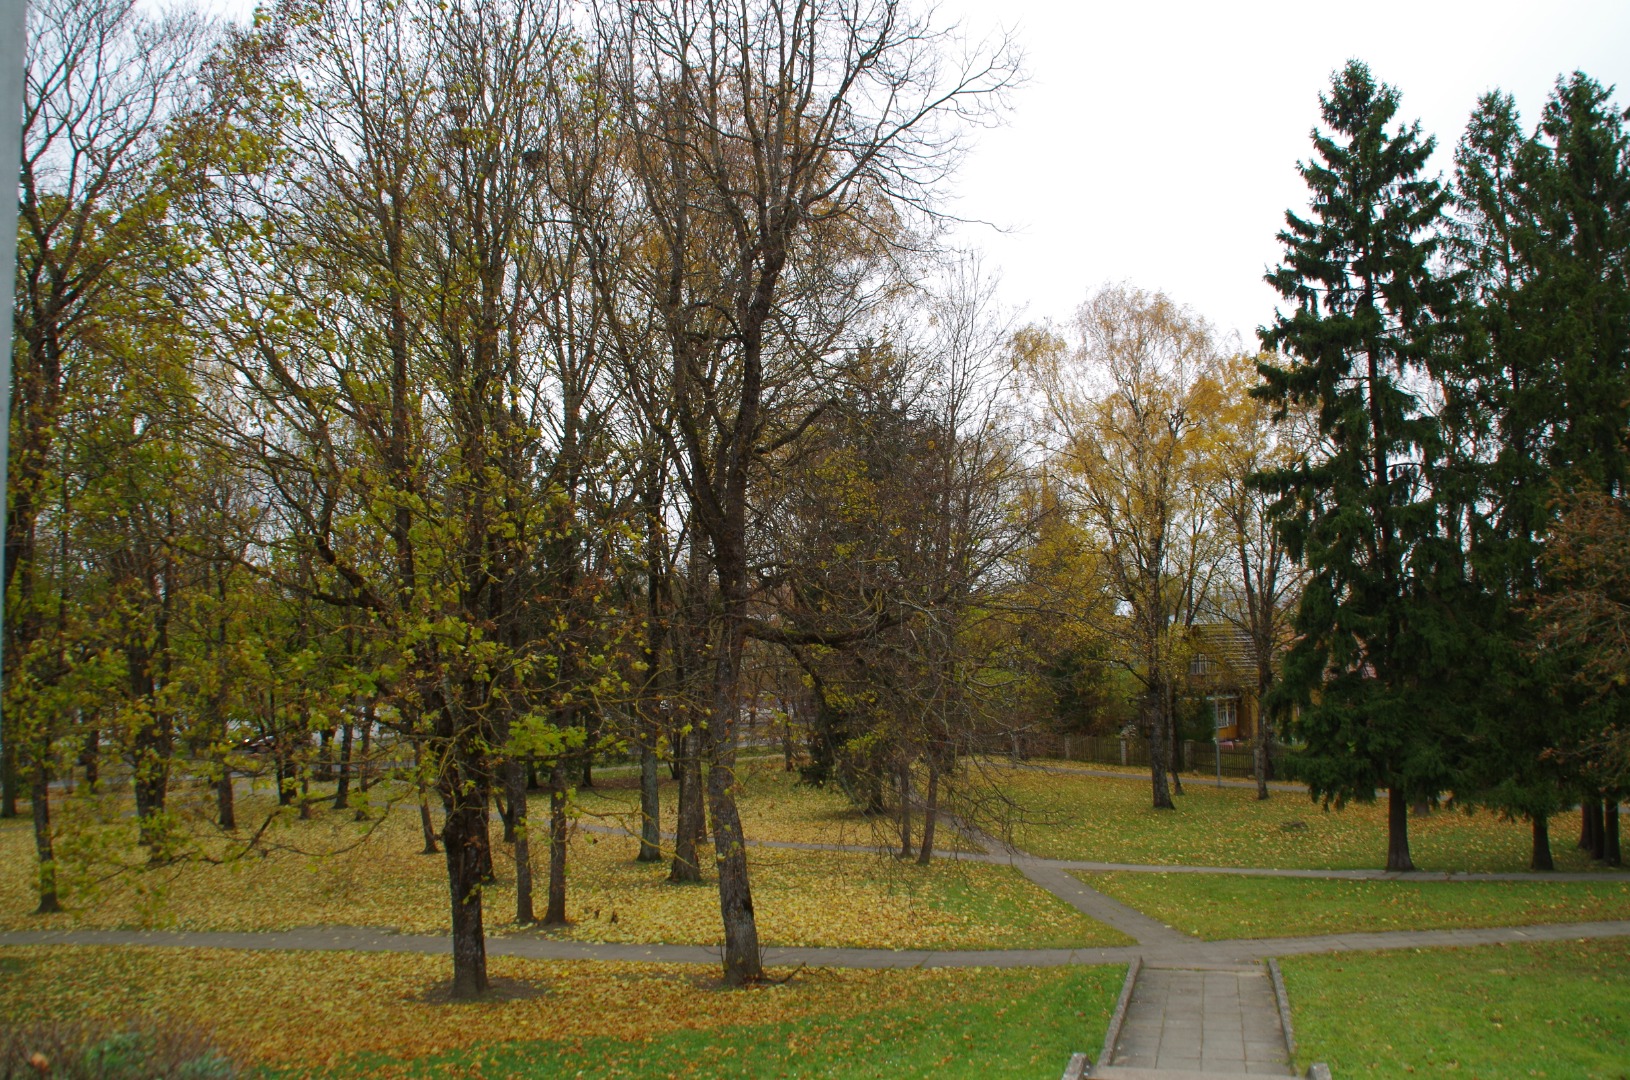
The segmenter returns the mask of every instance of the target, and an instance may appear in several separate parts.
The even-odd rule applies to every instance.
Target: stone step
[[[1220,1077],[1232,1080],[1245,1076],[1287,1076],[1294,1075],[1288,1068],[1278,1072],[1226,1072],[1213,1069],[1204,1071],[1169,1069],[1158,1069],[1122,1066],[1110,1066],[1102,1068],[1093,1068],[1084,1075],[1094,1080],[1170,1080],[1215,1080]]]

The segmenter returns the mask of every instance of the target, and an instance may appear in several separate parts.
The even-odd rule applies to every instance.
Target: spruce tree
[[[1336,73],[1320,104],[1324,128],[1313,131],[1314,158],[1298,167],[1311,192],[1307,217],[1287,212],[1283,263],[1266,278],[1293,307],[1259,332],[1266,348],[1283,354],[1283,364],[1263,364],[1258,395],[1282,407],[1296,402],[1316,410],[1322,446],[1308,460],[1256,478],[1274,496],[1277,526],[1310,575],[1295,619],[1298,641],[1287,657],[1281,691],[1300,708],[1294,728],[1306,744],[1295,765],[1314,797],[1338,805],[1389,790],[1388,870],[1412,870],[1407,833],[1409,803],[1434,798],[1451,780],[1463,718],[1454,687],[1462,641],[1450,615],[1463,579],[1457,514],[1439,498],[1433,482],[1443,461],[1441,419],[1428,405],[1431,373],[1451,337],[1454,288],[1433,273],[1448,191],[1422,172],[1434,146],[1415,125],[1394,126],[1399,96],[1355,60]]]
[[[1456,155],[1458,227],[1451,254],[1461,268],[1475,331],[1447,380],[1450,399],[1473,434],[1478,512],[1470,550],[1482,610],[1478,647],[1487,673],[1466,781],[1481,802],[1534,821],[1534,869],[1552,867],[1545,818],[1582,795],[1588,804],[1616,800],[1617,790],[1579,749],[1603,729],[1622,725],[1623,701],[1575,678],[1580,665],[1562,649],[1535,647],[1528,607],[1556,594],[1542,557],[1558,506],[1577,496],[1623,492],[1629,465],[1625,432],[1630,413],[1630,291],[1626,282],[1630,237],[1630,141],[1606,90],[1580,72],[1558,81],[1536,134],[1525,138],[1509,96],[1494,94],[1482,99]]]

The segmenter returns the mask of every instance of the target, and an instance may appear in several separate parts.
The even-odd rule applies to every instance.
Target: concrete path
[[[1293,1070],[1276,998],[1266,970],[1259,964],[1191,970],[1144,964],[1139,968],[1127,1011],[1105,1068],[1095,1069],[1094,1076],[1113,1077],[1119,1068],[1285,1076]]]
[[[769,947],[764,951],[767,964],[865,968],[1049,967],[1125,963],[1139,957],[1150,966],[1200,968],[1253,963],[1271,957],[1355,951],[1458,947],[1504,943],[1630,937],[1630,920],[1503,928],[1392,932],[1206,942],[1180,935],[1176,941],[1129,946],[1070,949],[926,950],[801,947]],[[445,935],[399,934],[383,929],[333,926],[259,932],[80,930],[0,932],[0,946],[83,945],[279,950],[446,953],[450,943]],[[553,939],[538,933],[522,932],[488,937],[487,953],[541,959],[676,963],[716,963],[720,952],[713,946],[599,943]]]

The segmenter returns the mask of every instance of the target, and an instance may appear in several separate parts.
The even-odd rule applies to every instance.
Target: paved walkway
[[[1334,871],[1162,866],[1037,858],[974,830],[959,828],[970,843],[984,851],[947,853],[946,857],[1011,864],[1028,879],[1086,915],[1135,938],[1137,945],[1105,948],[932,951],[843,948],[768,948],[764,955],[767,965],[854,968],[1052,967],[1079,964],[1130,964],[1133,972],[1131,991],[1093,1075],[1128,1080],[1193,1076],[1289,1073],[1289,1052],[1278,1001],[1261,965],[1266,958],[1336,952],[1469,946],[1503,943],[1630,937],[1630,920],[1479,929],[1401,931],[1207,942],[1180,932],[1087,886],[1071,870],[1177,873],[1218,873],[1360,880],[1626,880],[1630,874],[1396,874],[1365,870]],[[274,950],[446,953],[447,937],[366,928],[329,926],[274,932],[110,931],[89,930],[0,932],[0,945],[89,945]],[[542,959],[717,964],[720,950],[709,946],[613,944],[557,940],[532,930],[488,937],[488,954]],[[877,851],[853,845],[759,841],[756,846],[805,850]],[[616,828],[578,825],[595,832],[626,832]]]
[[[1280,1020],[1278,1005],[1267,971],[1260,964],[1202,969],[1174,969],[1145,964],[1138,970],[1129,1006],[1106,1065],[1111,1067],[1285,1076],[1292,1072],[1287,1041]],[[1097,1075],[1112,1076],[1112,1071],[1101,1069]]]
[[[1124,946],[1071,949],[913,950],[813,947],[769,947],[764,953],[767,964],[865,968],[1045,967],[1123,963],[1139,958],[1152,965],[1200,967],[1253,963],[1265,958],[1351,951],[1395,950],[1630,936],[1630,920],[1499,928],[1386,932],[1208,942],[1178,934],[1175,941]],[[328,926],[279,931],[229,932],[201,931],[52,930],[0,932],[0,946],[47,945],[89,945],[279,950],[446,953],[449,941],[445,935],[402,934],[375,928]],[[720,958],[717,946],[599,943],[553,939],[535,931],[489,936],[487,953],[540,959],[678,963],[714,963]]]

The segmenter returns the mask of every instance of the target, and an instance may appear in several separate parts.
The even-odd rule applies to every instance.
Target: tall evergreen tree
[[[1299,167],[1312,195],[1308,217],[1287,213],[1283,263],[1266,278],[1294,308],[1260,331],[1265,348],[1284,353],[1284,365],[1262,364],[1260,396],[1282,408],[1298,403],[1316,410],[1322,450],[1289,467],[1259,475],[1258,482],[1277,497],[1274,514],[1293,555],[1306,565],[1309,576],[1295,621],[1299,640],[1286,659],[1282,692],[1300,706],[1297,728],[1307,745],[1298,766],[1314,797],[1338,804],[1389,790],[1388,870],[1412,870],[1407,834],[1408,804],[1443,791],[1451,778],[1458,718],[1443,683],[1454,670],[1455,634],[1447,614],[1459,577],[1459,549],[1434,490],[1432,477],[1441,460],[1441,426],[1424,393],[1436,355],[1447,338],[1454,290],[1431,270],[1448,193],[1438,181],[1421,175],[1434,146],[1415,125],[1393,127],[1399,96],[1355,60],[1337,72],[1320,108],[1327,131],[1313,131],[1315,158]]]
[[[1525,138],[1510,96],[1492,93],[1481,101],[1456,154],[1459,221],[1451,254],[1460,266],[1475,330],[1447,380],[1451,405],[1465,417],[1478,510],[1472,531],[1472,561],[1484,616],[1479,622],[1479,647],[1487,674],[1467,785],[1487,804],[1534,821],[1534,869],[1551,868],[1546,816],[1579,798],[1579,773],[1591,770],[1574,748],[1590,743],[1603,724],[1613,725],[1613,702],[1570,677],[1570,659],[1554,648],[1535,650],[1525,605],[1557,590],[1541,568],[1559,495],[1619,492],[1627,479],[1624,434],[1630,402],[1630,288],[1626,287],[1626,253],[1630,251],[1630,151],[1622,120],[1599,84],[1577,72],[1557,84],[1535,135]],[[1586,781],[1586,802],[1602,799],[1601,783]]]

